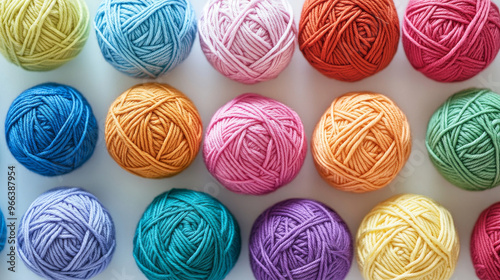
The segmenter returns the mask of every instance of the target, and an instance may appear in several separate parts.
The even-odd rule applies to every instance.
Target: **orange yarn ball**
[[[196,156],[199,150],[202,136],[202,125],[200,116],[195,106],[183,93],[168,85],[156,83],[148,83],[134,86],[119,96],[110,107],[106,120],[105,137],[108,152],[119,165],[131,173],[148,178],[156,178],[169,177],[177,174],[189,166]]]
[[[324,75],[338,80],[354,82],[375,74],[389,65],[397,50],[399,39],[399,21],[393,0],[306,0],[304,4],[299,25],[299,43],[300,49],[309,63]]]
[[[397,174],[405,164],[411,152],[411,142],[410,127],[405,115],[392,100],[382,94],[366,92],[349,93],[335,99],[320,120],[315,129],[312,140],[312,153],[316,167],[320,175],[331,185],[340,190],[361,193],[379,189],[387,185]]]

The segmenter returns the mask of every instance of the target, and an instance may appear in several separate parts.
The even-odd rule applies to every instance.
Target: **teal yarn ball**
[[[0,209],[0,252],[2,251],[5,246],[6,242],[7,234],[7,228],[5,219]]]
[[[175,67],[187,58],[192,48],[197,32],[197,24],[194,9],[189,0],[140,0],[132,1],[110,0],[103,0],[97,11],[94,22],[98,43],[105,60],[118,70],[130,76],[142,78],[157,78]]]
[[[148,279],[157,280],[219,280],[224,278],[235,265],[240,254],[241,244],[239,225],[227,208],[216,199],[204,193],[185,189],[173,189],[156,197],[146,210],[138,223],[133,243],[134,245],[133,254],[138,266]]]
[[[429,121],[426,138],[426,145],[432,163],[443,177],[451,183],[465,190],[478,191],[492,188],[500,184],[500,95],[488,89],[467,89],[454,94],[449,98],[438,108]]]

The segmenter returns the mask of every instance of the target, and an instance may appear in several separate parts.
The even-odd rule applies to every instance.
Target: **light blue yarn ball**
[[[92,155],[97,141],[98,133],[97,122],[90,106],[85,98],[75,88],[55,83],[47,83],[30,88],[19,95],[10,106],[6,119],[5,128],[6,142],[13,156],[28,169],[41,175],[50,176],[61,175],[70,172],[85,163]]]
[[[5,246],[7,234],[7,231],[6,222],[2,212],[0,210],[0,252],[2,251]]]
[[[94,22],[98,43],[105,60],[118,70],[130,76],[142,78],[157,78],[175,67],[187,58],[192,48],[197,32],[196,16],[192,4],[187,0],[137,0],[133,1],[111,0],[103,0],[98,9]]]
[[[63,187],[50,190],[44,193],[34,200],[20,221],[18,235],[18,253],[20,258],[29,269],[38,275],[46,279],[63,280],[88,279],[94,277],[105,269],[111,261],[116,245],[114,223],[109,213],[94,195],[80,188],[67,188]]]
[[[138,224],[134,238],[134,248],[133,252],[137,265],[149,280],[222,280],[235,265],[239,257],[241,246],[240,230],[237,222],[227,208],[216,199],[207,194],[191,190],[179,189],[173,189],[156,197],[146,210]]]

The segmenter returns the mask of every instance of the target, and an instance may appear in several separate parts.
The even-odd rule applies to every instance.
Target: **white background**
[[[482,210],[500,199],[500,188],[481,192],[467,192],[451,185],[436,172],[428,158],[424,143],[427,122],[435,109],[451,94],[469,87],[488,87],[500,93],[500,57],[496,59],[491,66],[478,76],[466,82],[447,84],[434,82],[413,69],[407,60],[401,44],[394,59],[388,68],[376,75],[355,83],[342,82],[324,77],[308,64],[297,47],[291,64],[277,79],[255,85],[243,85],[225,78],[211,67],[202,53],[197,39],[187,60],[168,74],[156,80],[171,84],[191,98],[199,110],[205,129],[214,112],[221,106],[238,95],[246,92],[253,92],[277,99],[294,109],[302,118],[309,143],[314,126],[333,99],[346,92],[368,90],[382,93],[392,98],[406,114],[411,125],[413,140],[413,150],[408,162],[397,178],[388,186],[381,190],[364,194],[343,193],[330,187],[317,175],[309,149],[302,171],[294,181],[271,194],[264,196],[247,196],[231,193],[216,182],[206,170],[200,153],[192,165],[182,173],[172,178],[155,180],[142,178],[133,175],[120,168],[107,153],[104,141],[103,127],[109,105],[118,95],[131,86],[149,80],[130,78],[117,71],[104,61],[97,44],[93,28],[90,37],[83,51],[77,58],[56,70],[48,72],[29,72],[8,63],[0,57],[0,187],[0,206],[5,215],[7,207],[7,165],[16,164],[18,189],[17,200],[17,215],[19,219],[34,199],[43,192],[57,186],[75,186],[82,187],[95,194],[108,209],[114,219],[117,233],[117,247],[111,265],[95,279],[118,280],[137,280],[145,278],[137,267],[132,255],[132,241],[136,225],[146,207],[156,195],[172,188],[189,188],[209,192],[226,205],[236,217],[241,227],[243,244],[239,261],[226,279],[236,280],[253,279],[249,264],[247,247],[250,229],[254,220],[264,209],[281,200],[293,197],[301,197],[317,199],[332,207],[344,218],[354,235],[364,215],[377,203],[398,193],[416,193],[429,196],[441,203],[453,214],[461,238],[461,251],[458,267],[452,279],[457,280],[477,279],[470,260],[469,249],[470,234],[476,219]],[[12,157],[5,144],[4,131],[5,117],[10,104],[23,90],[44,82],[57,82],[71,85],[81,91],[92,106],[99,124],[99,141],[94,154],[86,164],[69,174],[51,178],[40,176],[25,169]],[[7,272],[6,253],[5,249],[0,255],[0,279],[39,279],[17,258],[16,273]],[[297,25],[304,0],[291,0]],[[395,0],[400,22],[407,4],[407,0]],[[347,279],[362,279],[355,260]],[[95,14],[99,1],[88,1],[91,19]],[[192,0],[199,18],[205,1]]]

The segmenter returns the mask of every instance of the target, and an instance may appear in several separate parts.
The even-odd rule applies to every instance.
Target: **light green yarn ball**
[[[85,2],[80,0],[0,0],[0,52],[11,62],[27,70],[34,71],[46,71],[54,69],[64,64],[78,55],[87,41],[90,27],[89,22],[89,13]]]
[[[436,168],[447,181],[463,189],[477,191],[492,188],[500,184],[500,95],[488,89],[467,89],[453,95],[442,105],[438,108],[429,121],[426,139],[426,144],[430,158]]]

